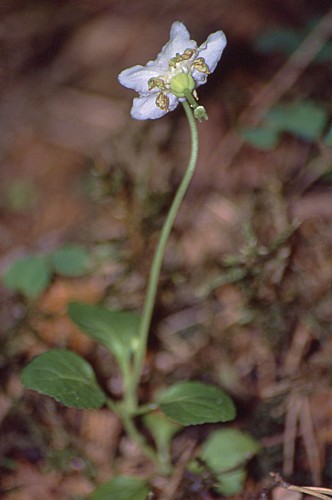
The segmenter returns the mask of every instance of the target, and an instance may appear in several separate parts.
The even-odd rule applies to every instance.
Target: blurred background
[[[158,232],[189,155],[188,129],[181,107],[158,121],[136,122],[129,115],[134,92],[119,85],[117,75],[125,68],[152,60],[168,40],[170,27],[175,20],[183,21],[195,41],[202,44],[210,33],[223,29],[229,41],[218,67],[198,93],[210,119],[199,126],[200,150],[198,167],[168,245],[154,320],[143,398],[164,383],[191,378],[221,384],[235,400],[240,414],[234,425],[251,433],[261,442],[262,454],[253,464],[243,493],[233,498],[263,498],[263,490],[274,499],[283,498],[269,482],[268,473],[276,470],[297,483],[332,485],[331,310],[331,275],[332,159],[331,146],[332,20],[330,0],[281,0],[173,0],[158,2],[151,0],[2,0],[0,6],[0,275],[19,258],[51,252],[65,244],[78,244],[87,251],[88,271],[75,277],[55,272],[37,293],[11,282],[2,283],[0,302],[0,380],[2,388],[0,399],[2,498],[22,500],[41,494],[44,499],[82,498],[91,491],[95,482],[108,479],[115,469],[131,474],[138,472],[142,459],[121,434],[118,422],[107,413],[65,410],[52,401],[22,389],[18,376],[26,362],[51,346],[70,347],[99,366],[100,377],[115,395],[119,390],[118,374],[99,349],[73,326],[66,317],[66,305],[71,299],[141,310],[146,280]],[[174,498],[209,498],[210,485],[201,484],[200,496],[192,496],[192,478],[184,476]],[[199,444],[209,431],[195,429],[180,437],[180,449],[185,439]]]

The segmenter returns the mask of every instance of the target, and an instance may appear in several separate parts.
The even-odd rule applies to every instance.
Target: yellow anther
[[[196,53],[196,49],[186,49],[182,56],[183,61],[184,60],[188,60],[189,59]]]
[[[206,74],[210,74],[210,71],[206,63],[205,62],[204,58],[200,57],[198,57],[193,61],[192,66],[198,71]]]
[[[167,96],[162,92],[160,92],[157,97],[155,103],[156,101],[156,105],[162,110],[168,112],[169,110],[169,100]]]
[[[179,54],[181,53],[176,53],[176,55],[169,60],[169,67],[177,68],[176,67],[176,65],[184,60],[186,60],[185,59],[184,55]]]
[[[161,90],[166,90],[166,86],[165,82],[161,78],[157,78],[153,77],[154,78],[150,78],[148,82],[148,87],[150,91],[156,87],[160,89]]]

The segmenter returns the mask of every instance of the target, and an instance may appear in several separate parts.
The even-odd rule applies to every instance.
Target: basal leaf
[[[283,131],[291,133],[305,140],[317,140],[323,132],[328,116],[327,111],[323,108],[317,105],[314,101],[307,100],[305,101],[299,101],[277,105],[267,114],[265,118],[269,126],[279,131]]]
[[[258,51],[264,54],[277,53],[282,53],[288,56],[292,54],[303,41],[308,34],[313,29],[315,22],[310,21],[308,24],[307,29],[303,30],[295,30],[287,28],[269,31],[259,36],[254,42],[254,48]],[[312,62],[313,63],[325,63],[331,61],[332,57],[332,42],[327,42],[318,53]]]
[[[215,476],[217,480],[217,484],[214,489],[219,493],[225,496],[230,496],[238,494],[243,490],[245,480],[247,476],[246,470],[242,468],[222,474],[220,474]]]
[[[28,365],[24,369],[22,375],[22,384],[29,389],[35,390],[45,395],[52,397],[66,406],[80,408],[99,408],[105,403],[106,397],[98,385],[96,381],[94,372],[91,366],[82,358],[73,352],[63,349],[53,349],[38,356]]]
[[[256,38],[254,42],[254,48],[260,52],[266,54],[280,52],[289,55],[295,50],[302,41],[305,35],[294,30],[285,28],[266,32]]]
[[[279,138],[279,133],[275,130],[267,127],[261,126],[263,127],[250,128],[242,129],[241,134],[249,144],[253,146],[258,149],[265,150],[270,150],[277,146]]]
[[[324,141],[327,146],[332,146],[332,127],[331,125],[327,133],[324,138]]]
[[[68,310],[69,316],[73,322],[89,336],[109,349],[118,360],[122,361],[128,358],[128,355],[135,350],[138,342],[138,337],[139,317],[136,313],[124,311],[112,311],[102,306],[79,303],[70,303]]]
[[[82,246],[78,245],[70,244],[72,245],[66,245],[60,248],[53,252],[50,256],[53,267],[55,272],[63,276],[73,277],[82,276],[87,272],[88,264],[89,257],[87,252]]]
[[[88,497],[88,500],[146,500],[150,490],[147,484],[144,480],[131,477],[119,476],[112,479],[112,480],[101,485]]]
[[[200,456],[213,472],[219,473],[232,470],[239,466],[243,465],[253,456],[259,452],[259,444],[252,436],[236,429],[220,429],[211,433],[203,445]]]
[[[235,418],[235,408],[232,401],[221,389],[216,386],[198,382],[181,382],[167,389],[158,396],[157,403],[162,411],[170,418],[184,425],[193,425],[206,423],[223,422],[231,420]]]
[[[322,63],[330,62],[332,59],[332,42],[327,42],[323,47],[315,59],[315,62]]]
[[[5,285],[12,290],[18,291],[31,298],[36,298],[45,290],[49,283],[51,275],[47,261],[44,256],[30,256],[18,260],[11,264],[4,274],[4,281]]]
[[[152,412],[144,415],[143,419],[144,423],[151,433],[159,449],[164,449],[168,447],[174,435],[181,430],[182,426],[178,423],[173,420],[171,420],[161,412]]]

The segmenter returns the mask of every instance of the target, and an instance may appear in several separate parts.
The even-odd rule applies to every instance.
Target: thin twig
[[[281,487],[287,490],[293,491],[297,491],[297,492],[306,494],[324,500],[331,500],[330,496],[327,496],[322,493],[322,491],[330,495],[332,494],[332,490],[327,489],[323,488],[295,486],[284,481],[282,477],[277,473],[270,473],[270,475],[273,479],[276,484]]]
[[[301,410],[302,402],[298,395],[293,395],[288,400],[284,434],[283,468],[283,472],[286,476],[290,476],[293,472],[295,452],[295,446],[297,431],[297,426]]]
[[[305,487],[302,487],[291,485],[286,489],[293,491],[296,491],[302,493],[324,500],[331,500],[331,498],[325,495],[320,493],[316,490]]]
[[[169,482],[167,487],[161,494],[159,500],[173,500],[181,482],[188,462],[192,456],[194,450],[197,442],[189,442],[186,447],[175,469],[172,477]]]
[[[329,488],[320,487],[316,487],[306,486],[306,489],[314,491],[320,493],[324,494],[324,493],[328,495],[332,496],[332,490]]]
[[[283,374],[286,376],[295,376],[299,369],[302,360],[309,344],[312,338],[312,331],[308,325],[301,321],[297,326],[294,332],[291,345],[288,351],[287,351],[285,360],[283,366]]]
[[[309,465],[313,480],[315,484],[321,484],[321,463],[319,449],[317,441],[313,424],[312,417],[309,400],[306,396],[303,401],[299,420],[299,424],[301,432],[303,439],[304,445],[308,459]]]

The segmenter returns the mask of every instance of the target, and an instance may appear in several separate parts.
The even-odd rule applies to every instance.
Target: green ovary
[[[170,84],[170,90],[175,96],[179,98],[181,97],[185,97],[185,94],[189,91],[190,93],[194,90],[195,86],[195,82],[193,78],[190,74],[184,73],[180,73],[171,79]]]

